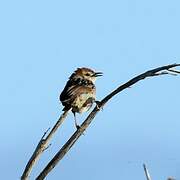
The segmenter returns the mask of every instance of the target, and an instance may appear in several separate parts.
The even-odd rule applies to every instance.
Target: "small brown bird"
[[[82,113],[89,110],[92,106],[95,101],[96,97],[96,92],[95,81],[98,76],[102,76],[102,72],[96,72],[88,68],[82,67],[84,68],[79,68],[70,76],[68,81],[64,89],[60,95],[60,100],[62,103],[62,104],[64,107],[63,111],[68,111],[66,110],[72,109],[73,115],[74,113],[75,124],[78,129],[79,127],[78,123],[77,125],[76,117],[76,113]]]

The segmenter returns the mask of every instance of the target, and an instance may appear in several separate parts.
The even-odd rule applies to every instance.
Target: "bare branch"
[[[151,180],[151,178],[147,168],[145,164],[143,164],[143,166],[146,177],[147,180]]]
[[[180,74],[180,71],[174,70],[175,69],[170,69],[167,71],[173,72],[177,74]]]
[[[172,177],[168,177],[168,179],[166,180],[176,180],[176,179]]]
[[[26,166],[22,176],[21,175],[21,180],[28,180],[33,167],[36,163],[40,157],[43,152],[48,148],[49,148],[51,144],[48,145],[49,142],[52,137],[58,128],[62,123],[65,119],[67,115],[70,110],[66,111],[60,116],[60,117],[49,133],[50,134],[47,134],[50,129],[50,128],[44,133],[37,146],[31,157],[28,162]]]
[[[164,66],[150,70],[135,77],[124,84],[120,86],[108,95],[101,101],[98,103],[98,107],[97,105],[88,116],[85,121],[81,124],[80,128],[76,131],[64,145],[57,153],[53,158],[42,171],[36,179],[37,180],[43,180],[47,175],[57,164],[65,155],[70,149],[74,144],[87,128],[90,124],[96,115],[100,110],[110,99],[120,92],[127,88],[128,88],[139,81],[144,79],[148,77],[151,77],[160,75],[162,71],[171,69],[172,68],[178,66],[180,66],[180,64],[172,64],[170,65]]]

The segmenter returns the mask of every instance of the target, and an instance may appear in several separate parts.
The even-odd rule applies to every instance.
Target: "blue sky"
[[[0,2],[0,52],[1,69],[0,73],[1,85],[1,99],[0,103],[1,123],[0,135],[1,139],[1,160],[0,164],[1,174],[1,179],[19,179],[26,164],[44,131],[55,123],[61,113],[62,105],[58,102],[58,97],[71,73],[78,67],[88,67],[104,72],[104,76],[97,81],[97,99],[101,99],[116,87],[138,74],[152,68],[180,61],[179,47],[180,43],[180,27],[179,23],[180,15],[180,2],[176,0],[156,0],[146,1],[142,0],[110,1],[93,0],[89,1],[46,1],[18,1],[7,0]],[[169,176],[173,176],[180,180],[180,160],[179,156],[180,148],[179,140],[180,134],[179,108],[180,76],[162,76],[143,81],[113,98],[97,116],[89,128],[67,155],[49,175],[47,180],[65,179],[72,180],[77,179],[81,180],[112,179],[134,179],[141,180],[145,179],[142,164],[146,163],[153,179],[165,179]],[[38,173],[53,156],[61,146],[75,130],[72,113],[70,114],[63,125],[59,130],[52,141],[52,146],[45,152],[32,173],[31,179],[35,178]],[[82,122],[88,114],[78,115],[78,121]]]

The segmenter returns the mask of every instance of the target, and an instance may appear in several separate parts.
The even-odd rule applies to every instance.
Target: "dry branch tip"
[[[145,163],[144,162],[143,167],[146,177],[147,180],[151,180],[151,178]]]

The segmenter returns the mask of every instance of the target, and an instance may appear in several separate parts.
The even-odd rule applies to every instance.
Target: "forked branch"
[[[87,128],[92,121],[96,115],[100,110],[109,100],[117,94],[124,90],[124,89],[128,88],[139,81],[144,79],[148,77],[152,77],[162,75],[174,73],[179,74],[180,72],[172,69],[173,68],[179,66],[180,66],[180,64],[172,64],[170,65],[164,66],[150,70],[135,77],[124,84],[120,86],[104,98],[103,100],[98,103],[98,107],[96,106],[88,116],[84,122],[82,123],[80,127],[70,138],[57,153],[53,158],[42,171],[36,179],[37,180],[43,180],[48,174],[57,164],[65,155],[70,149],[74,144]]]
[[[50,128],[46,131],[40,140],[36,148],[28,162],[21,177],[21,180],[28,180],[28,179],[33,167],[36,163],[42,154],[50,145],[49,143],[52,137],[55,133],[58,128],[62,123],[65,119],[67,115],[70,110],[69,111],[65,111],[60,117],[52,129],[49,133],[47,132],[51,129]]]

